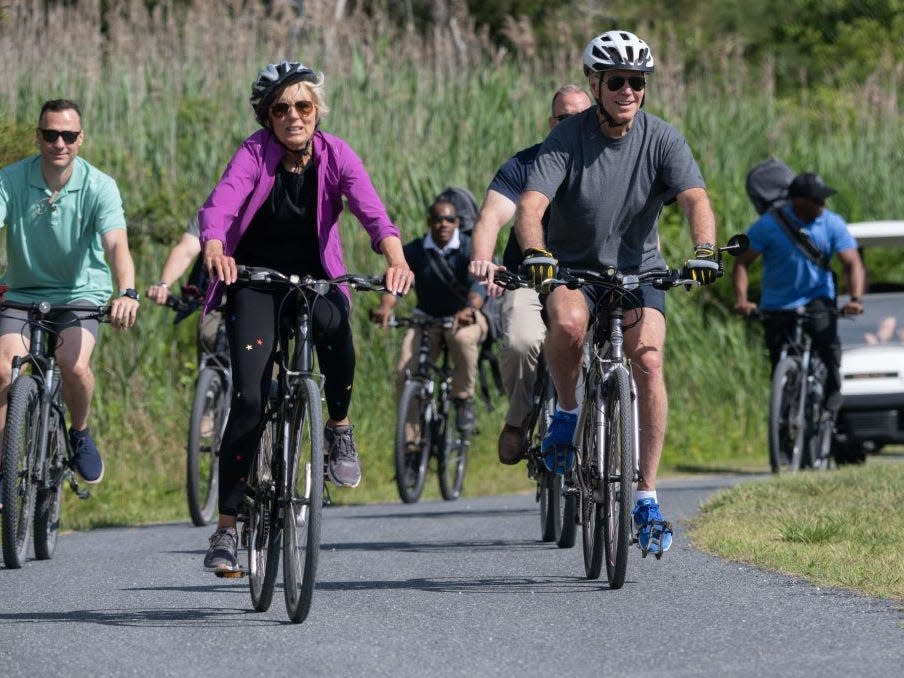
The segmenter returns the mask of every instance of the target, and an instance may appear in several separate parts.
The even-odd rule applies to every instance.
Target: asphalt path
[[[584,579],[580,541],[569,551],[539,541],[538,510],[532,495],[462,499],[458,501],[328,508],[324,513],[323,546],[313,608],[303,625],[287,623],[280,582],[268,613],[252,612],[246,580],[220,580],[200,569],[209,530],[182,523],[61,535],[53,561],[30,561],[20,570],[0,569],[0,674],[40,676],[231,676],[235,675],[362,676],[894,676],[904,672],[904,613],[900,605],[839,590],[818,588],[798,579],[727,562],[690,548],[685,535],[686,521],[709,494],[742,479],[733,475],[662,482],[658,494],[668,517],[677,523],[675,544],[662,560],[632,556],[625,586],[615,592],[604,582]]]

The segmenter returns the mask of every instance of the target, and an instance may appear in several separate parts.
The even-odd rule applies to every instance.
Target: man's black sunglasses
[[[645,87],[645,78],[641,76],[624,77],[622,76],[614,76],[605,81],[605,83],[609,91],[615,92],[621,90],[624,86],[626,82],[630,85],[631,89],[637,92],[643,91]]]
[[[452,215],[431,215],[431,221],[434,223],[446,222],[447,223],[454,223],[458,221],[458,216]]]
[[[61,136],[66,144],[74,144],[81,132],[82,131],[66,131],[38,128],[44,141],[48,143],[54,143]]]

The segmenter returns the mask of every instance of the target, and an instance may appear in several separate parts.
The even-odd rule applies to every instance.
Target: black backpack
[[[476,223],[479,211],[478,205],[474,196],[468,189],[461,187],[447,187],[441,193],[436,196],[435,200],[441,200],[450,202],[455,208],[457,213],[460,218],[460,231],[466,234],[470,234],[473,228]]]
[[[795,176],[795,172],[779,159],[771,158],[754,166],[747,174],[745,184],[747,194],[758,214],[762,215],[773,207],[781,207],[787,200],[787,192],[791,182]]]

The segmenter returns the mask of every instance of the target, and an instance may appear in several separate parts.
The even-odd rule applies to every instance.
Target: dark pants
[[[808,303],[806,307],[809,312],[827,311],[811,319],[805,320],[804,330],[812,337],[812,350],[820,357],[827,369],[824,406],[832,405],[835,410],[840,403],[838,395],[840,391],[840,364],[841,350],[837,330],[837,317],[833,311],[836,307],[832,300],[825,298],[818,298]],[[764,319],[765,344],[769,350],[772,372],[778,363],[783,346],[793,338],[796,316],[792,311],[786,314],[776,314]]]
[[[222,515],[237,515],[244,497],[244,485],[260,439],[264,411],[270,389],[278,332],[286,333],[293,327],[297,313],[293,292],[287,300],[285,291],[260,290],[249,287],[230,288],[225,308],[227,333],[229,340],[233,382],[231,409],[220,450],[219,483],[219,508]],[[349,322],[349,304],[347,298],[334,286],[325,296],[317,297],[311,305],[312,333],[320,371],[324,377],[324,391],[330,419],[341,420],[348,415],[355,369],[355,354]]]

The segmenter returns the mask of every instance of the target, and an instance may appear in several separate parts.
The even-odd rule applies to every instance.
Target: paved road
[[[200,570],[208,529],[176,524],[64,535],[52,562],[29,562],[21,571],[0,570],[0,674],[187,676],[265,675],[338,676],[844,676],[901,675],[904,664],[904,613],[898,605],[837,590],[820,589],[795,579],[725,562],[691,549],[679,530],[675,545],[663,560],[632,558],[625,588],[612,592],[603,581],[584,580],[580,546],[564,551],[538,541],[540,521],[531,495],[401,505],[331,508],[326,513],[319,583],[311,616],[302,626],[287,624],[280,589],[268,614],[251,612],[246,584],[217,579]],[[667,482],[660,486],[660,500],[681,526],[708,494],[739,479],[722,477]]]

